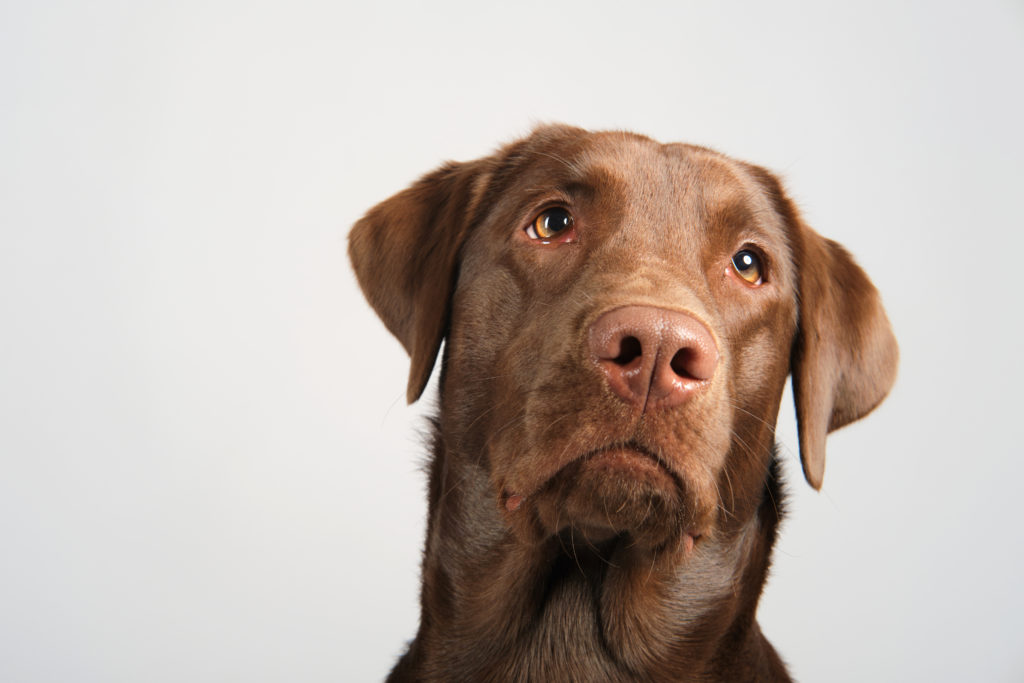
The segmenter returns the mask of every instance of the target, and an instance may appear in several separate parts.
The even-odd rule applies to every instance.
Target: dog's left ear
[[[807,482],[817,490],[822,486],[825,464],[825,447],[827,434],[865,416],[883,400],[895,381],[898,359],[898,347],[879,295],[869,278],[840,244],[822,237],[806,225],[774,175],[755,167],[755,174],[768,192],[776,208],[788,225],[797,273],[799,312],[798,328],[791,354],[791,372],[798,425],[800,452],[803,469]]]
[[[487,180],[487,158],[472,162],[447,164],[422,178],[412,186],[372,208],[353,228],[349,236],[349,256],[364,294],[386,326],[402,344],[412,359],[406,398],[410,404],[418,399],[427,384],[449,321],[451,298],[457,276],[459,252],[466,237],[470,221]]]
[[[801,459],[806,480],[816,489],[820,489],[824,476],[826,434],[866,415],[884,399],[895,381],[898,358],[898,347],[878,292],[865,273],[840,244],[822,237],[800,222],[795,242],[799,289],[799,326],[791,357],[791,370],[798,425]]]

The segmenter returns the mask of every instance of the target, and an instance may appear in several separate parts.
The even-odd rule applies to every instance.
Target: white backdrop
[[[6,2],[0,8],[0,679],[6,682],[369,681],[381,679],[416,628],[418,567],[425,504],[420,441],[425,406],[404,406],[407,359],[361,299],[345,257],[345,234],[362,212],[446,159],[473,158],[545,121],[632,129],[655,137],[704,144],[780,171],[814,227],[850,247],[882,292],[902,346],[901,378],[889,400],[872,417],[831,437],[824,491],[814,494],[799,475],[792,409],[779,418],[793,501],[760,611],[764,631],[803,681],[1024,681],[1024,610],[1020,427],[1024,165],[1024,8],[1018,0],[962,2],[636,2],[412,3],[236,2]]]

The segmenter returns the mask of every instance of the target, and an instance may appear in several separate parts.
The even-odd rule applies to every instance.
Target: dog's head
[[[422,393],[443,340],[447,339],[441,385],[441,429],[449,455],[474,462],[489,477],[494,509],[519,532],[551,536],[569,528],[594,541],[626,533],[648,548],[676,542],[689,546],[730,519],[749,519],[760,499],[771,455],[775,422],[785,380],[792,374],[804,473],[814,488],[822,486],[826,434],[866,414],[883,399],[894,380],[898,351],[876,289],[843,248],[808,229],[773,174],[703,148],[658,142],[627,133],[593,133],[566,127],[544,127],[488,157],[472,162],[446,165],[370,211],[350,233],[350,255],[364,294],[413,359],[407,395],[411,402]]]

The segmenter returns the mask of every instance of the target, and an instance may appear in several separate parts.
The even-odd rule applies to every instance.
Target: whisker
[[[572,554],[578,568],[582,576],[586,576],[581,564],[576,553],[576,549],[574,537],[574,527],[571,523],[569,528],[570,534],[570,545],[572,548]]]
[[[585,175],[580,167],[564,158],[552,153],[545,152],[540,150],[535,150],[536,154],[550,158],[562,164],[569,170],[578,176]]]

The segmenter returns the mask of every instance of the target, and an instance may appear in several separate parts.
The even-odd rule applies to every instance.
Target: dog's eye
[[[562,207],[552,207],[540,213],[526,229],[526,233],[531,239],[548,241],[568,234],[574,223],[573,217],[569,211]]]
[[[732,264],[735,271],[743,280],[753,285],[758,285],[762,283],[763,267],[759,256],[753,251],[744,249],[736,253],[732,258]]]

